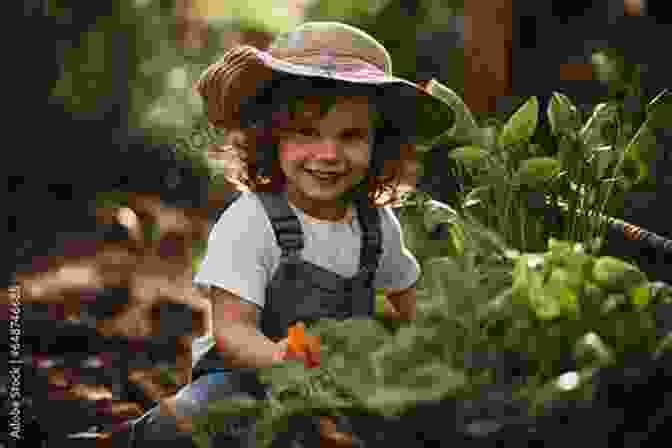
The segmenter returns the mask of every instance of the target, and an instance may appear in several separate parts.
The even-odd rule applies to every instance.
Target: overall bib
[[[309,324],[321,318],[372,318],[374,313],[375,293],[373,282],[382,250],[382,235],[378,210],[369,206],[365,197],[355,200],[362,237],[358,274],[348,278],[301,259],[304,240],[300,222],[282,194],[257,193],[270,220],[281,254],[280,264],[266,288],[266,302],[261,314],[260,331],[274,342],[286,338],[288,327],[299,321]],[[193,370],[193,381],[179,392],[178,401],[186,414],[195,415],[205,411],[208,402],[240,396],[263,399],[267,392],[258,381],[254,369],[223,369],[224,362],[213,346],[198,362]],[[143,447],[151,440],[161,440],[162,448],[166,445],[184,447],[192,446],[185,436],[178,444],[173,424],[153,410],[138,420],[134,437]],[[253,420],[242,418],[232,420],[226,431],[214,435],[213,446],[225,446],[253,448],[255,444]],[[316,421],[312,418],[308,421],[299,419],[298,426],[279,438],[275,446],[310,447],[319,445]],[[341,419],[340,426],[347,431],[347,419]]]

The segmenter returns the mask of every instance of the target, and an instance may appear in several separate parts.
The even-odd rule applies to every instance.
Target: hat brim
[[[427,144],[453,126],[455,115],[451,107],[419,85],[404,79],[388,75],[381,71],[362,67],[351,67],[347,70],[342,69],[347,66],[343,64],[336,64],[323,66],[307,65],[292,63],[274,57],[269,53],[251,47],[249,64],[257,65],[256,70],[243,70],[238,76],[245,78],[247,71],[250,75],[259,74],[259,68],[265,68],[278,74],[293,75],[299,77],[310,77],[327,79],[351,83],[383,87],[390,90],[385,92],[386,99],[394,106],[381,111],[387,117],[399,128],[400,132],[411,137],[416,137],[416,143]],[[254,76],[249,76],[245,82],[257,82]],[[270,76],[257,76],[261,79],[267,80]]]

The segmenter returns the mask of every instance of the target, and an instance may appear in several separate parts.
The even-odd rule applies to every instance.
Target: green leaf
[[[607,52],[603,51],[599,51],[591,54],[591,60],[596,77],[600,81],[607,84],[611,84],[620,80],[620,73],[618,61],[615,57]]]
[[[497,138],[498,130],[496,126],[486,126],[481,128],[476,132],[476,136],[474,139],[474,144],[478,145],[485,148],[494,148],[497,142]]]
[[[475,188],[468,192],[463,202],[463,207],[467,208],[488,203],[489,194],[492,187],[491,185],[483,185]]]
[[[409,388],[395,388],[388,387],[384,388],[379,388],[372,394],[366,398],[365,403],[367,408],[380,413],[385,416],[393,416],[401,413],[408,406],[417,401],[417,395],[415,391]]]
[[[613,167],[617,160],[617,154],[614,150],[613,146],[600,146],[592,150],[592,163],[594,168],[594,172],[597,179],[601,179],[611,174],[608,170],[608,168]]]
[[[648,168],[655,156],[656,142],[654,131],[658,129],[668,129],[672,124],[672,94],[666,89],[654,98],[647,106],[646,119],[628,143],[625,150],[626,162],[636,174],[628,176],[636,183],[642,182],[648,175],[649,170]]]
[[[608,128],[614,126],[617,118],[618,109],[615,104],[601,103],[596,105],[590,117],[580,131],[579,135],[584,144],[591,148],[594,147],[607,145],[612,143],[609,138],[609,132]]]
[[[271,367],[271,368],[260,371],[259,378],[262,383],[268,384],[272,384],[275,389],[279,390],[291,388],[295,385],[307,382],[310,375],[309,371],[301,364],[297,363],[282,363]]]
[[[427,232],[432,232],[438,224],[448,223],[449,224],[457,224],[459,217],[456,211],[448,205],[444,203],[435,200],[431,200],[426,206],[426,209],[424,215],[424,225]]]
[[[665,336],[658,341],[657,345],[653,353],[653,359],[656,360],[660,358],[664,354],[672,348],[672,332],[668,332]]]
[[[429,259],[423,267],[423,280],[428,289],[433,296],[445,298],[449,298],[454,291],[459,290],[459,284],[463,282],[465,274],[462,270],[458,262],[452,257],[442,257]]]
[[[608,291],[620,292],[624,292],[632,287],[637,286],[646,281],[646,276],[635,266],[620,259],[609,256],[604,256],[597,259],[593,267],[593,279],[600,287]]]
[[[428,239],[426,243],[431,248],[428,252],[428,256],[457,256],[463,253],[465,241],[465,235],[462,228],[463,224],[460,220],[456,211],[446,204],[433,200],[427,202],[423,220],[425,233]],[[449,234],[447,238],[429,240],[429,236],[436,228],[440,224],[448,225],[448,230]]]
[[[566,286],[575,292],[579,290],[584,283],[581,266],[576,265],[572,266],[571,265],[566,267],[555,267],[552,272],[548,282],[556,282],[565,286]]]
[[[539,319],[544,320],[554,319],[562,315],[564,311],[576,309],[576,294],[556,278],[552,283],[544,284],[544,276],[542,271],[544,267],[544,257],[539,254],[523,254],[518,260],[514,269],[514,279],[512,289],[512,297],[517,303],[527,304]]]
[[[530,254],[523,254],[517,259],[514,269],[513,274],[512,297],[520,303],[529,303],[529,293],[533,280],[532,275],[534,272],[530,266]]]
[[[468,166],[478,165],[480,163],[486,160],[489,155],[488,151],[478,147],[474,146],[466,146],[462,147],[459,147],[452,150],[448,153],[449,157],[458,161]]]
[[[560,173],[561,165],[557,159],[550,157],[538,157],[525,160],[521,163],[519,168],[515,175],[515,178],[519,184],[532,188],[536,188],[540,187],[554,179]]]
[[[547,114],[552,132],[556,135],[573,131],[578,131],[580,123],[577,109],[568,97],[562,93],[554,92],[547,109]]]
[[[618,310],[621,306],[627,302],[625,294],[621,293],[609,293],[601,305],[600,312],[605,315],[613,312]]]
[[[573,254],[585,254],[585,250],[584,246],[580,243],[576,242],[559,240],[551,237],[548,241],[548,251],[552,254],[559,254],[566,260],[568,256],[570,256]],[[564,262],[563,265],[567,265]]]
[[[464,255],[466,240],[466,235],[461,224],[452,225],[449,230],[450,234],[451,252],[446,252],[445,255],[454,255],[460,257]]]
[[[664,89],[655,97],[649,102],[646,108],[647,116],[655,115],[665,119],[669,120],[669,108],[672,103],[672,92],[668,89]],[[654,123],[657,124],[665,124],[663,123]]]
[[[557,300],[557,296],[551,294],[542,287],[534,288],[530,303],[534,312],[539,320],[552,320],[561,316],[563,311],[559,301]]]
[[[544,415],[546,411],[554,408],[556,403],[562,406],[569,402],[578,400],[585,402],[591,400],[593,388],[591,385],[593,381],[592,379],[595,373],[595,369],[588,368],[581,371],[564,372],[544,384],[535,385],[530,392],[530,413],[535,416],[539,416]]]
[[[589,332],[578,339],[574,347],[574,357],[580,368],[589,367],[602,367],[611,364],[614,360],[614,356],[613,352],[606,344],[599,335],[593,332]]]
[[[499,137],[498,142],[500,146],[508,146],[529,141],[536,129],[538,121],[539,105],[538,101],[536,97],[531,97],[528,101],[519,108],[509,119],[505,124]]]
[[[415,394],[414,402],[421,401],[426,401],[439,400],[452,393],[464,387],[466,383],[466,379],[465,374],[452,368],[442,362],[434,361],[419,365],[399,375],[400,384],[407,385]]]
[[[649,305],[651,298],[651,292],[650,288],[648,284],[643,284],[631,288],[628,290],[628,294],[634,307],[639,310],[644,308]]]
[[[558,306],[562,309],[563,314],[568,314],[574,316],[578,312],[577,294],[576,290],[580,287],[580,279],[567,270],[561,268],[557,268],[552,271],[548,282],[543,286],[547,296],[557,302]]]
[[[455,121],[452,127],[443,135],[436,140],[440,142],[442,137],[458,138],[461,141],[472,141],[478,132],[479,128],[471,112],[458,94],[446,86],[432,78],[425,89],[432,95],[442,100],[452,108],[455,114]]]

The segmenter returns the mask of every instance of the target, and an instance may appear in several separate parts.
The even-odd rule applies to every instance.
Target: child
[[[417,85],[392,76],[390,56],[382,45],[359,29],[336,22],[310,22],[278,38],[266,52],[245,45],[234,48],[206,70],[196,87],[204,100],[208,118],[217,127],[240,130],[245,138],[239,149],[241,172],[237,179],[245,188],[241,195],[220,217],[211,230],[207,251],[194,281],[210,288],[214,332],[194,343],[194,382],[176,397],[177,414],[194,415],[209,402],[242,392],[261,397],[265,396],[254,380],[254,371],[287,360],[287,328],[298,321],[307,323],[321,318],[373,317],[375,288],[382,288],[401,317],[411,321],[415,315],[415,284],[420,274],[419,264],[403,245],[400,225],[389,206],[395,199],[405,160],[412,158],[415,143],[438,135],[452,124],[452,110]],[[221,436],[234,446],[255,446],[249,423],[242,423]]]

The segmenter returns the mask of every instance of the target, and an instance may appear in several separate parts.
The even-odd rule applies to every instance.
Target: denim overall
[[[286,337],[288,327],[299,321],[309,324],[319,318],[372,318],[374,313],[375,293],[373,282],[382,249],[382,236],[378,211],[367,204],[366,197],[355,199],[362,235],[359,270],[355,276],[347,278],[302,259],[303,235],[300,222],[283,195],[270,193],[257,193],[271,222],[277,242],[282,252],[279,266],[266,289],[266,302],[261,314],[260,331],[272,340],[278,341]],[[241,396],[263,399],[267,392],[258,381],[254,369],[229,369],[221,367],[224,363],[213,346],[198,362],[193,371],[193,381],[178,393],[179,412],[195,415],[204,410],[210,401]],[[152,440],[161,440],[161,446],[190,447],[190,442],[184,436],[179,443],[174,429],[170,430],[171,423],[157,415],[151,416],[153,410],[139,419],[134,438],[144,447]],[[232,420],[226,431],[214,435],[213,446],[224,446],[253,448],[255,444],[253,420],[242,418]],[[299,420],[298,427],[279,437],[273,446],[302,447],[319,446],[315,418]],[[347,418],[339,422],[342,429],[347,430]]]

